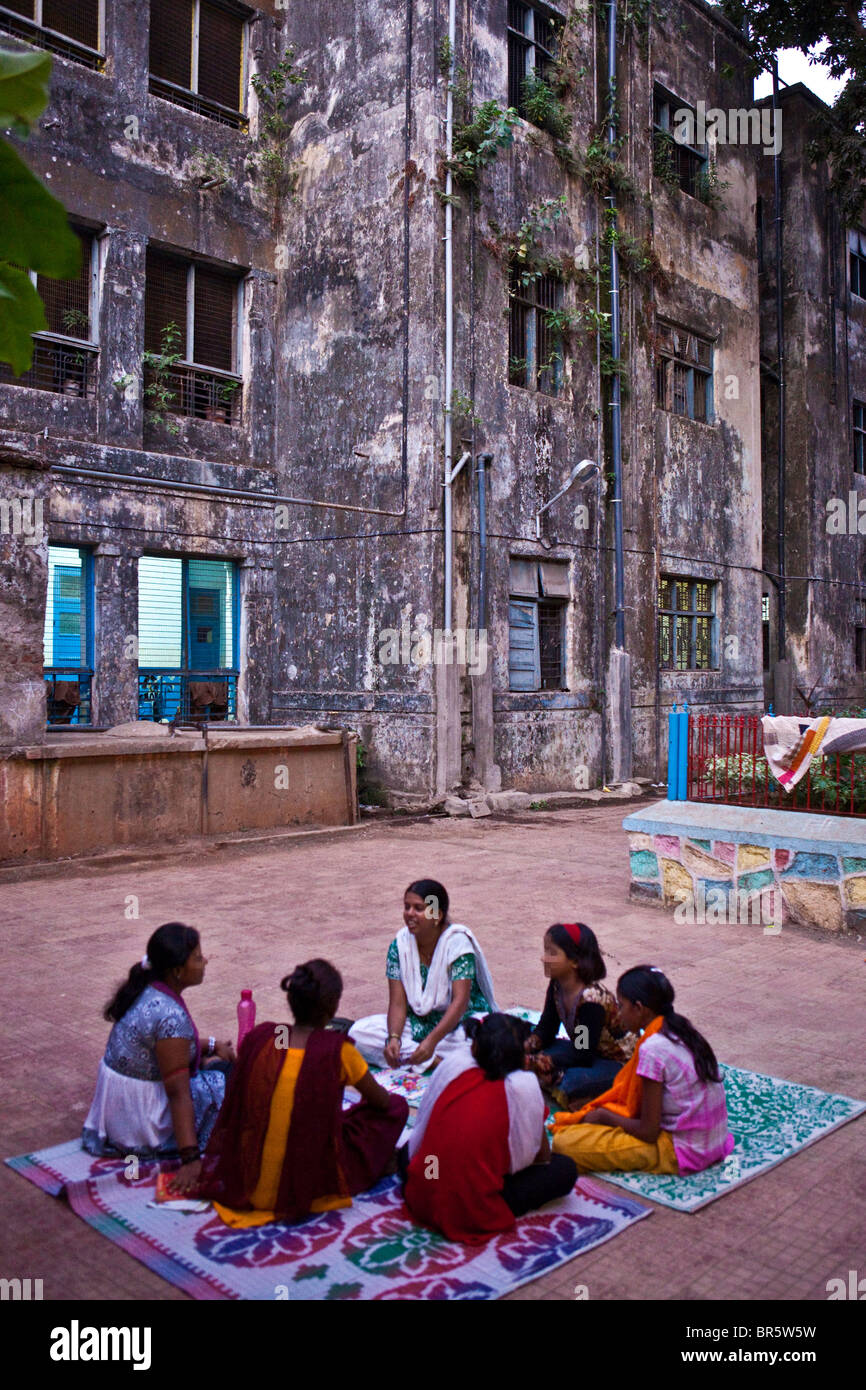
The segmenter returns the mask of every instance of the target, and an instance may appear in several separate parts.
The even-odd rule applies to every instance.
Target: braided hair
[[[667,1037],[681,1042],[692,1053],[698,1078],[705,1083],[719,1083],[721,1079],[716,1058],[711,1046],[686,1017],[676,1012],[673,1007],[675,992],[669,980],[658,968],[644,964],[629,969],[620,977],[617,987],[619,993],[633,1004],[643,1005],[664,1019],[661,1032]]]

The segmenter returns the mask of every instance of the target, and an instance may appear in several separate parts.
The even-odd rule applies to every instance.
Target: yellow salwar
[[[238,1211],[214,1201],[214,1208],[227,1225],[240,1229],[258,1226],[278,1219],[274,1209],[277,1200],[297,1082],[304,1056],[304,1049],[289,1048],[272,1097],[268,1125],[263,1146],[259,1179],[250,1199],[255,1211]],[[367,1064],[356,1048],[348,1042],[341,1048],[342,1081],[344,1085],[355,1085],[368,1070]],[[310,1213],[316,1214],[351,1206],[351,1196],[334,1195],[318,1198],[311,1204]]]
[[[555,1134],[552,1143],[553,1151],[572,1158],[581,1172],[641,1171],[668,1174],[680,1174],[671,1133],[660,1129],[657,1141],[652,1143],[640,1140],[619,1127],[590,1124],[574,1124]]]

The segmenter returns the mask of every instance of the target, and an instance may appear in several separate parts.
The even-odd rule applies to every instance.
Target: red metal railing
[[[763,733],[760,717],[756,715],[699,714],[690,716],[688,748],[688,800],[764,807],[786,810],[866,817],[866,751],[813,757],[809,770],[792,791],[786,792],[770,771],[764,754]]]

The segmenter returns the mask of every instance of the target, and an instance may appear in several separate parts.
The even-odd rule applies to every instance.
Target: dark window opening
[[[705,144],[692,143],[680,137],[691,135],[693,142],[698,138],[696,111],[657,84],[654,89],[654,172],[663,182],[677,186],[692,197],[699,197],[700,183],[708,167],[708,153]]]
[[[509,0],[507,25],[508,33],[508,104],[526,118],[523,83],[533,74],[540,78],[545,78],[555,60],[556,26],[551,17],[531,5],[520,3],[520,0]]]
[[[240,418],[242,386],[237,367],[238,309],[239,275],[191,261],[148,247],[146,262],[145,317],[145,349],[149,357],[145,365],[145,398],[152,418],[164,411],[176,415],[204,418],[216,423],[237,423]],[[162,365],[159,360],[173,357],[179,360]]]
[[[561,562],[513,559],[510,566],[509,631],[509,686],[513,691],[552,691],[565,689],[565,616],[570,593],[567,564]]]
[[[866,403],[855,399],[853,406],[853,435],[854,471],[859,474],[866,474]]]
[[[855,626],[855,667],[856,671],[861,672],[866,671],[866,627],[860,626]]]
[[[94,302],[94,275],[95,233],[72,227],[81,242],[81,262],[78,276],[67,280],[58,280],[30,271],[30,276],[43,303],[48,327],[34,336],[34,353],[31,367],[18,378],[7,364],[0,365],[0,382],[77,397],[94,397],[96,389],[98,350],[96,343],[96,308]]]
[[[866,231],[851,228],[849,232],[849,251],[850,285],[852,295],[866,299]]]
[[[152,93],[235,127],[241,124],[244,101],[242,91],[245,23],[252,11],[224,0],[151,0],[149,53],[150,89]]]
[[[562,283],[557,277],[550,275],[533,275],[516,266],[511,270],[509,338],[509,384],[557,396],[562,386],[564,354],[562,336],[555,319],[562,302]]]
[[[713,381],[713,351],[712,344],[694,334],[668,324],[658,323],[656,337],[656,405],[672,413],[705,423],[712,423],[714,418]]]
[[[659,664],[661,669],[682,671],[716,669],[718,664],[716,656],[717,638],[715,607],[716,583],[672,576],[661,576],[659,583],[658,603],[659,623]]]
[[[100,0],[5,0],[0,7],[0,30],[30,43],[95,68],[100,64]]]

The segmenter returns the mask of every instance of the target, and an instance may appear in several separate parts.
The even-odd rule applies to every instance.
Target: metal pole
[[[779,117],[779,91],[778,64],[774,60],[772,73],[773,83],[774,142],[774,210],[775,232],[777,360],[778,382],[777,540],[779,581],[778,592],[778,662],[785,661],[787,652],[786,617],[786,600],[785,507],[786,503],[785,432],[786,398],[783,282],[782,185],[781,155],[776,135]]]
[[[614,362],[611,402],[611,420],[614,481],[612,504],[614,511],[615,569],[615,647],[625,649],[624,604],[624,572],[622,494],[621,395],[621,383],[618,365],[621,349],[620,316],[620,292],[617,244],[613,238],[610,247],[610,282],[612,350]],[[616,54],[617,10],[616,0],[610,0],[608,11],[608,111],[607,134],[608,146],[615,150],[617,137],[616,130],[616,89],[617,77]],[[617,229],[617,214],[615,192],[611,184],[606,199],[610,214],[609,222],[612,232]]]

